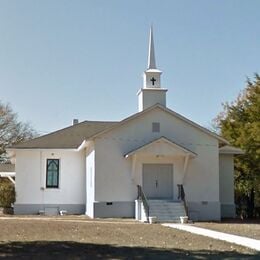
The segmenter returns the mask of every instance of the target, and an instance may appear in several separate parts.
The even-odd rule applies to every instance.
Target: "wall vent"
[[[152,125],[152,132],[160,132],[160,123],[158,122],[153,122]]]

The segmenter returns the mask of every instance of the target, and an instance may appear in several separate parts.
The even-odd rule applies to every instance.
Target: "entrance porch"
[[[125,157],[132,160],[132,179],[139,188],[139,194],[135,210],[136,219],[144,221],[147,221],[152,215],[165,222],[174,221],[181,215],[187,215],[187,209],[185,200],[184,191],[184,186],[185,178],[190,160],[196,157],[195,153],[180,145],[164,137],[160,137],[126,154]]]

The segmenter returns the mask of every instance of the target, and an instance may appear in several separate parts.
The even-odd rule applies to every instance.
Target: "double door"
[[[143,188],[144,192],[148,199],[172,199],[173,195],[173,165],[171,164],[143,164]]]

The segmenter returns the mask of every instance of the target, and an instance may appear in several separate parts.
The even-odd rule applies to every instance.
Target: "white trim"
[[[160,87],[154,88],[150,88],[146,87],[148,88],[143,88],[139,89],[136,95],[138,95],[143,91],[149,91],[147,92],[152,91],[162,91],[166,92],[169,90],[165,88],[158,88]]]
[[[17,172],[0,172],[0,177],[15,177],[16,173]]]
[[[92,144],[94,143],[91,141],[84,140],[79,146],[79,147],[74,150],[78,152],[86,148]]]
[[[56,151],[61,151],[59,150],[65,151],[63,150],[68,151],[77,152],[77,147],[76,149],[72,148],[7,148],[6,151],[15,151],[13,152],[22,150],[31,151],[36,151],[34,150],[41,151],[51,151],[49,150]]]
[[[8,178],[15,186],[15,180],[12,178],[15,177],[16,173],[14,172],[0,172],[0,177]]]
[[[194,122],[175,112],[166,107],[165,107],[160,104],[155,104],[155,105],[148,108],[140,112],[134,114],[130,116],[119,122],[115,125],[96,134],[89,138],[89,140],[93,140],[98,137],[104,134],[105,133],[109,132],[118,127],[119,127],[127,122],[139,117],[148,112],[157,108],[160,109],[181,120],[198,129],[212,137],[215,138],[225,144],[229,144],[229,142],[225,139],[221,137],[215,133],[201,126]]]
[[[188,153],[185,157],[183,167],[183,180],[182,184],[184,184],[186,178],[187,170],[190,159],[190,157]]]
[[[15,186],[15,182],[13,178],[9,176],[7,177]]]
[[[229,154],[240,155],[245,153],[242,149],[235,147],[227,145],[224,146],[220,148],[219,149],[219,154]]]
[[[132,166],[131,177],[134,182],[135,182],[135,176],[136,166],[136,162],[137,158],[135,153],[133,156],[132,162]]]
[[[184,175],[187,171],[187,168],[189,160],[189,155],[188,153],[185,157],[183,169]]]
[[[197,155],[197,154],[185,148],[164,137],[161,137],[148,143],[131,151],[124,155],[125,158],[127,158],[131,156],[136,154],[136,153],[141,151],[149,146],[153,145],[154,143],[162,141],[165,142],[170,145],[174,147],[191,156],[192,157],[196,157]]]

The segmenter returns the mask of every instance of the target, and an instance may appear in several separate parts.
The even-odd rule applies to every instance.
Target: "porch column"
[[[132,157],[132,166],[131,177],[132,181],[136,184],[135,178],[136,164],[136,155],[135,153]]]
[[[182,184],[184,184],[186,177],[187,170],[189,161],[190,159],[190,155],[188,154],[186,154],[184,159],[183,170],[183,179]]]

